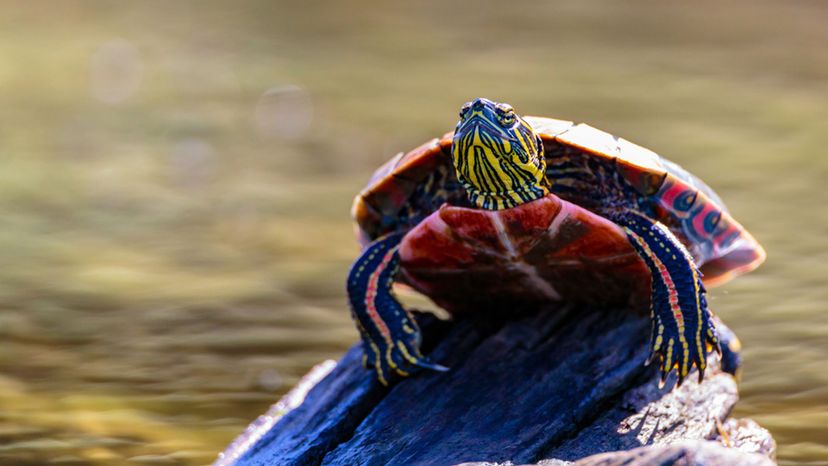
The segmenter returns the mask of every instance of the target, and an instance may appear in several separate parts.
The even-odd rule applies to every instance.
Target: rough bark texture
[[[335,365],[324,366],[255,423],[218,459],[217,465],[257,466],[272,465],[454,465],[463,463],[502,464],[673,464],[767,464],[774,453],[773,440],[765,430],[749,422],[738,423],[725,420],[738,398],[735,380],[720,371],[713,357],[704,382],[698,385],[693,375],[682,387],[673,390],[674,380],[659,390],[655,368],[644,365],[648,351],[649,319],[623,312],[599,313],[571,307],[506,320],[490,317],[460,320],[449,323],[424,318],[425,349],[436,362],[452,367],[448,373],[423,373],[402,381],[388,389],[377,383],[372,373],[360,367],[361,349],[356,345]]]

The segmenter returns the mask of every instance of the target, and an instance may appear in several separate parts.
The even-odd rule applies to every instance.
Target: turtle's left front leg
[[[394,233],[375,240],[366,248],[352,266],[348,276],[347,287],[352,314],[363,341],[365,367],[373,367],[376,371],[379,381],[385,385],[389,383],[393,375],[406,376],[420,368],[444,371],[448,368],[429,362],[420,352],[420,331],[413,317],[397,300],[393,293],[392,287],[399,265],[398,247],[404,234]]]
[[[615,219],[627,233],[629,241],[647,265],[651,273],[651,310],[653,322],[651,341],[652,349],[650,361],[658,357],[662,384],[671,370],[677,368],[679,386],[695,364],[698,368],[700,382],[703,378],[706,365],[707,344],[719,351],[717,332],[707,305],[705,288],[701,280],[701,274],[689,253],[677,238],[664,226],[637,212],[628,212]]]

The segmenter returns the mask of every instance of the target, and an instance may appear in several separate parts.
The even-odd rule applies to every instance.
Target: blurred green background
[[[769,251],[769,261],[758,271],[712,291],[711,305],[743,339],[745,362],[738,416],[751,416],[775,434],[781,464],[828,464],[828,230],[828,48],[828,5],[819,1],[697,1],[443,2],[363,2],[284,1],[0,2],[0,342],[0,464],[26,465],[205,464],[318,361],[335,357],[357,340],[344,300],[343,279],[357,251],[348,214],[351,200],[376,166],[392,155],[452,129],[460,104],[478,95],[511,102],[520,112],[583,121],[656,150],[707,180]]]

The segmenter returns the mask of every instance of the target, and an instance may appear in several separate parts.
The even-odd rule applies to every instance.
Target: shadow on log
[[[444,322],[423,315],[424,349],[437,362],[452,368],[448,373],[422,373],[387,388],[377,382],[373,372],[362,368],[359,344],[346,353],[338,363],[329,362],[316,367],[302,383],[253,424],[219,458],[215,465],[450,465],[463,464],[602,464],[772,464],[775,446],[768,432],[749,421],[726,421],[738,397],[734,378],[720,371],[713,357],[703,384],[697,384],[695,373],[677,390],[673,379],[662,389],[658,389],[656,368],[643,365],[648,353],[649,319],[623,312],[598,313],[573,306],[506,321],[493,317]]]

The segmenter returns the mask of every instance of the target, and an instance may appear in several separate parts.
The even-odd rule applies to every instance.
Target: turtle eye
[[[501,125],[507,126],[511,126],[515,121],[515,116],[513,107],[511,105],[503,103],[496,104],[496,113],[499,121]]]
[[[466,102],[462,107],[459,113],[460,118],[465,118],[468,112],[471,107],[471,102]]]

